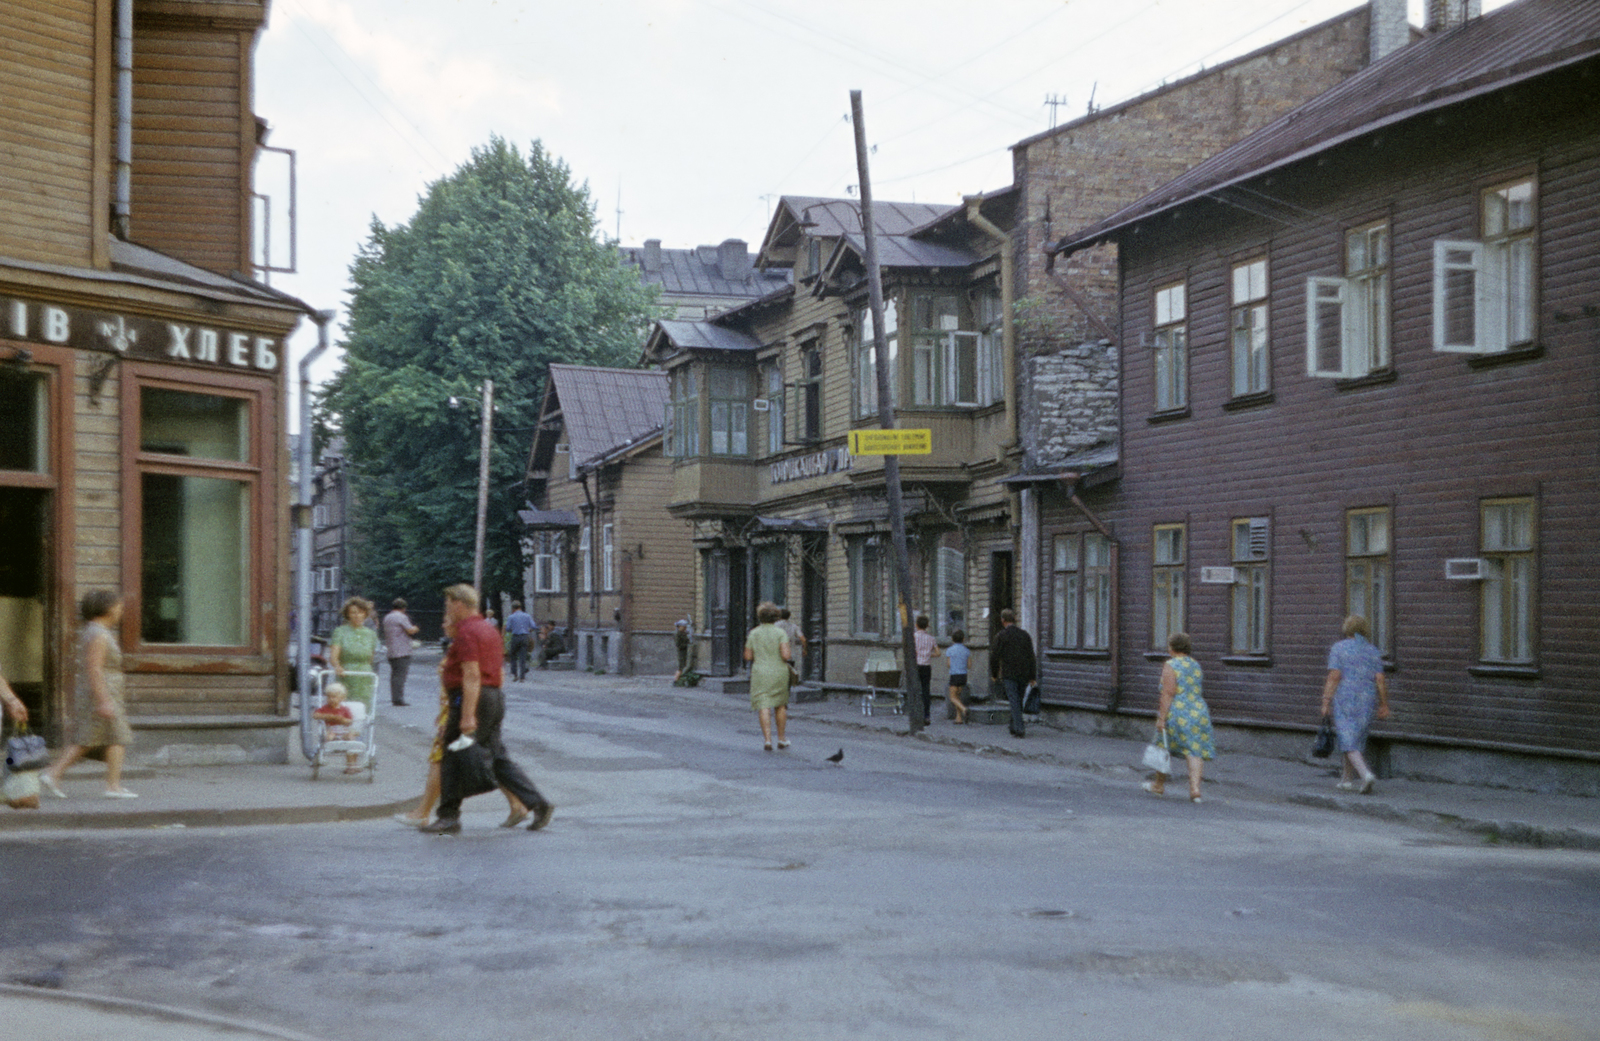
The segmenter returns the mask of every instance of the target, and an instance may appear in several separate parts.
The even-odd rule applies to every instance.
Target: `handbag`
[[[34,771],[45,767],[49,761],[49,754],[45,740],[42,736],[29,732],[27,724],[18,724],[11,737],[6,740],[6,752],[5,759],[7,770],[13,772]]]
[[[494,752],[481,743],[475,742],[462,749],[445,751],[445,762],[441,765],[451,768],[458,778],[461,795],[465,798],[483,794],[494,790],[499,786],[493,772]]]
[[[1311,750],[1312,756],[1318,758],[1326,758],[1330,756],[1336,747],[1336,730],[1331,716],[1324,715],[1319,725]]]
[[[37,769],[28,771],[7,773],[4,780],[0,785],[0,800],[13,809],[39,809],[40,780]]]
[[[1159,728],[1156,735],[1159,744],[1153,741],[1145,747],[1141,764],[1147,769],[1160,774],[1170,774],[1171,770],[1170,754],[1167,747],[1167,736],[1165,728]]]
[[[800,675],[793,664],[789,663],[787,666],[788,676],[788,683],[790,688],[800,685],[801,681]]]

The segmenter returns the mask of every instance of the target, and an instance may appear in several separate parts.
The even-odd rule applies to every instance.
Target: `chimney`
[[[742,282],[747,278],[750,268],[750,262],[747,244],[743,239],[726,239],[719,246],[719,263],[722,279],[733,282]]]
[[[1424,28],[1427,33],[1437,33],[1458,27],[1467,21],[1481,16],[1481,0],[1425,0],[1426,14]]]
[[[662,267],[661,244],[661,239],[649,239],[644,242],[643,253],[643,271],[650,273],[659,273]]]
[[[1369,0],[1369,64],[1374,63],[1402,48],[1409,42],[1411,29],[1407,11],[1408,5],[1407,0]]]

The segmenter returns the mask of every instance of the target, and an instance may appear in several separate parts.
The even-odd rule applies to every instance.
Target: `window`
[[[781,453],[785,446],[785,385],[783,379],[783,365],[780,357],[769,364],[767,372],[767,451],[770,456]]]
[[[1389,289],[1389,228],[1385,222],[1351,230],[1345,236],[1345,278],[1313,277],[1307,282],[1307,371],[1313,377],[1356,378],[1390,368]]]
[[[873,327],[870,308],[863,308],[856,314],[855,377],[854,393],[857,418],[872,418],[878,415],[878,389]],[[884,300],[885,329],[890,371],[889,383],[892,402],[896,392],[894,374],[897,360],[898,342],[898,320],[896,304],[891,297]]]
[[[918,293],[911,296],[913,339],[912,399],[914,404],[923,406],[946,405],[975,405],[979,403],[980,333],[973,331],[962,331],[961,299],[953,294]]]
[[[1182,282],[1157,289],[1154,298],[1154,345],[1155,411],[1162,412],[1181,409],[1187,406],[1186,286]]]
[[[1368,621],[1373,645],[1386,656],[1392,652],[1389,621],[1391,580],[1390,547],[1390,516],[1388,508],[1366,508],[1346,511],[1346,564],[1347,614],[1360,616]]]
[[[960,534],[956,532],[947,532],[940,536],[930,560],[929,585],[933,610],[933,632],[937,637],[948,639],[954,629],[965,629],[966,577],[966,559]]]
[[[48,404],[49,382],[41,373],[21,371],[9,364],[0,368],[0,416],[7,417],[0,425],[0,469],[40,473],[48,472],[48,453],[49,417]]]
[[[998,290],[992,288],[978,293],[976,298],[977,320],[979,331],[977,366],[977,404],[988,405],[1004,400],[1004,317],[1002,296]]]
[[[1270,375],[1267,260],[1262,258],[1233,266],[1232,272],[1232,392],[1235,397],[1270,391]]]
[[[1484,661],[1502,663],[1533,663],[1533,601],[1535,581],[1535,512],[1532,498],[1485,500],[1481,507],[1481,553],[1486,567],[1481,586],[1481,656]]]
[[[338,592],[340,587],[339,578],[339,568],[335,566],[325,566],[316,569],[316,591],[321,592]]]
[[[699,456],[699,399],[695,369],[685,364],[672,371],[669,378],[670,399],[667,409],[664,437],[668,455],[678,459]]]
[[[887,612],[883,540],[881,536],[874,535],[855,539],[850,543],[849,554],[851,593],[852,631],[858,635],[875,635],[886,633]]]
[[[807,239],[807,266],[806,273],[808,277],[815,278],[820,276],[823,263],[822,248],[822,243],[820,239],[812,237]]]
[[[138,392],[140,539],[140,630],[143,643],[222,647],[249,645],[253,557],[252,520],[256,476],[251,447],[251,401],[244,397],[141,385]]]
[[[1104,650],[1109,648],[1112,604],[1111,589],[1110,542],[1102,534],[1090,532],[1085,534],[1059,535],[1053,539],[1054,612],[1052,618],[1052,645],[1064,649]]]
[[[803,377],[800,385],[801,439],[807,442],[821,441],[823,434],[822,390],[823,386],[822,353],[819,345],[812,344],[803,349],[802,356]]]
[[[1235,654],[1264,656],[1267,652],[1269,560],[1270,556],[1270,530],[1268,517],[1234,519],[1232,523],[1232,555],[1235,577],[1231,592],[1231,650]]]
[[[330,512],[327,504],[315,504],[313,507],[313,527],[317,529],[321,529],[329,527],[329,518]]]
[[[581,591],[590,594],[593,590],[592,537],[592,531],[590,525],[586,524],[581,527],[579,553],[580,558],[579,565],[582,576],[581,583]]]
[[[1152,605],[1152,625],[1151,646],[1154,651],[1166,652],[1171,634],[1185,631],[1186,567],[1186,526],[1182,524],[1157,524],[1153,530]]]
[[[1495,353],[1530,344],[1535,337],[1535,218],[1536,194],[1534,181],[1530,177],[1491,189],[1482,194],[1481,242],[1436,240],[1433,279],[1433,349],[1445,352],[1484,354]]]
[[[748,422],[749,411],[750,381],[748,370],[721,365],[709,371],[708,384],[710,411],[710,451],[712,455],[745,456],[749,454]]]
[[[534,585],[536,593],[561,593],[561,534],[556,532],[540,532],[537,537],[534,559]]]
[[[614,535],[614,524],[607,523],[602,526],[602,590],[611,591],[617,589],[615,562]]]

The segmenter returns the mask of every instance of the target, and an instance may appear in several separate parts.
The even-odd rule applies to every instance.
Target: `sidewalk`
[[[61,801],[45,795],[40,811],[0,810],[0,832],[68,828],[159,828],[318,822],[380,818],[411,808],[420,793],[436,710],[419,685],[406,708],[379,707],[379,765],[373,780],[325,770],[315,782],[294,738],[289,764],[126,770],[126,785],[140,794],[136,801],[103,799],[98,764],[69,771],[63,786],[71,797]],[[1224,751],[1206,769],[1206,800],[1284,803],[1377,817],[1436,830],[1464,832],[1487,841],[1557,848],[1600,850],[1600,799],[1395,779],[1380,781],[1374,794],[1365,796],[1335,791],[1337,761],[1295,761]],[[934,722],[916,738],[948,748],[952,754],[1012,755],[1062,769],[1088,771],[1136,785],[1143,775],[1135,768],[1142,742],[1073,732],[1048,723],[1030,724],[1026,740],[1012,738],[1004,724],[958,726],[943,720],[944,706],[936,704]],[[647,698],[686,702],[738,716],[749,713],[747,697],[697,688],[673,688],[665,677],[621,677],[555,671],[535,674],[528,685],[510,684],[510,691],[546,686],[593,693],[596,698]],[[831,730],[906,734],[907,718],[881,709],[872,717],[862,715],[857,698],[798,702],[791,706],[791,726],[801,733],[822,726]],[[414,668],[413,675],[423,686],[431,682],[430,670]]]

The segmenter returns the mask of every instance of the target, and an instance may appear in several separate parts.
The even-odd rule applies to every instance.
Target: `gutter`
[[[129,240],[131,228],[131,182],[133,99],[133,0],[116,0],[115,58],[117,85],[117,99],[115,157],[116,176],[114,190],[112,232],[118,239]]]
[[[300,436],[299,449],[295,584],[296,589],[295,638],[298,656],[296,677],[300,714],[300,731],[302,751],[308,761],[315,758],[317,752],[311,720],[310,687],[311,570],[313,549],[312,515],[312,470],[313,462],[310,391],[310,366],[329,348],[329,325],[336,313],[333,309],[310,312],[318,330],[317,344],[299,361],[299,404]]]

